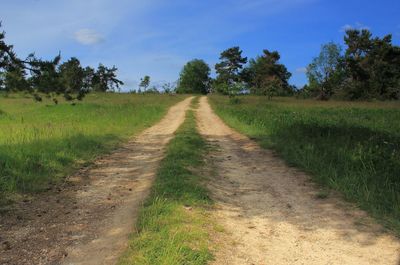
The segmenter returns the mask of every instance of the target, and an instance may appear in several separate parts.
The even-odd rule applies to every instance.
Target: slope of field
[[[264,147],[272,148],[289,163],[310,172],[318,183],[342,192],[346,198],[357,203],[362,208],[367,210],[384,223],[400,232],[400,151],[400,106],[399,102],[375,103],[323,102],[279,98],[270,101],[263,97],[253,97],[249,96],[241,97],[238,103],[234,103],[227,98],[219,96],[211,96],[210,101],[217,114],[229,125],[256,140]],[[329,191],[318,194],[322,198],[329,196]]]
[[[15,94],[8,97],[0,97],[0,108],[2,112],[0,116],[0,193],[8,193],[18,191],[26,192],[46,189],[49,183],[57,182],[77,168],[91,161],[97,156],[114,148],[122,141],[149,126],[158,120],[165,114],[168,107],[182,99],[181,96],[157,95],[108,94],[92,94],[74,106],[61,100],[59,105],[55,105],[50,101],[36,103],[30,98],[25,98],[21,95]]]

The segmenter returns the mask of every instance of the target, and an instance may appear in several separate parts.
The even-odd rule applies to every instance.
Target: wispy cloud
[[[364,29],[369,30],[370,28],[370,27],[363,24],[359,22],[354,23],[356,24],[345,24],[345,25],[341,27],[340,32],[345,32],[349,30],[355,29],[358,30],[362,30]]]
[[[95,31],[90,29],[81,29],[77,31],[76,31],[74,35],[75,40],[82,44],[87,45],[94,45],[99,43],[103,41],[104,39],[102,35]]]
[[[307,72],[307,67],[300,67],[296,69],[295,72],[298,73],[302,73],[303,74]]]

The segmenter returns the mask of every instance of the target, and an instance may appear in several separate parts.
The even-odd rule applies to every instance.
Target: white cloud
[[[355,29],[358,30],[364,30],[364,29],[368,30],[371,28],[359,22],[357,22],[353,25],[351,24],[347,24],[341,27],[340,32],[347,32],[345,31]]]
[[[75,40],[82,44],[87,45],[92,45],[97,44],[103,41],[105,39],[99,33],[93,30],[89,29],[81,29],[77,31],[76,31],[74,35]]]
[[[300,67],[295,70],[297,74],[298,73],[306,73],[307,72],[307,68],[305,67]]]

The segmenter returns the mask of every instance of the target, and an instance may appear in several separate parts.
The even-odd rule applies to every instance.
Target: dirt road
[[[164,149],[176,130],[184,120],[186,111],[192,98],[188,98],[172,107],[164,118],[158,123],[145,131],[111,154],[96,161],[94,165],[70,178],[64,187],[57,187],[57,189],[26,200],[16,205],[8,212],[2,212],[0,218],[0,264],[22,265],[27,264],[97,264],[114,264],[127,245],[128,234],[132,232],[139,207],[148,193],[160,161],[164,154]]]
[[[218,148],[212,155],[218,175],[210,184],[212,195],[217,204],[217,218],[227,231],[227,237],[218,240],[224,242],[213,264],[251,264],[292,265],[297,264],[314,265],[351,265],[363,265],[372,264],[399,265],[400,244],[397,239],[382,232],[381,227],[373,222],[366,214],[333,195],[325,199],[318,199],[318,188],[311,183],[308,176],[300,171],[289,167],[271,152],[260,148],[257,144],[226,126],[212,111],[206,98],[202,96],[197,116],[200,133]]]

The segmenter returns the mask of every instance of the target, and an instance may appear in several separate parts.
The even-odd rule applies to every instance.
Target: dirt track
[[[212,111],[205,96],[200,99],[200,107],[197,113],[198,126],[201,133],[206,139],[217,147],[217,151],[213,152],[212,158],[219,175],[209,183],[214,199],[217,203],[216,217],[228,232],[226,238],[216,238],[223,245],[216,257],[214,264],[226,264],[233,265],[251,264],[290,265],[299,264],[312,265],[343,264],[365,265],[370,264],[399,265],[400,244],[397,239],[382,232],[381,227],[373,222],[366,214],[333,195],[325,199],[317,199],[318,188],[311,183],[308,176],[300,171],[289,167],[271,152],[262,149],[254,142],[226,126]]]
[[[145,131],[111,154],[96,161],[94,165],[70,178],[64,187],[58,187],[53,191],[42,194],[13,206],[9,212],[1,213],[0,220],[0,264],[9,264],[13,265],[34,264],[114,264],[127,245],[128,236],[132,231],[139,207],[148,193],[159,163],[163,156],[165,146],[173,136],[173,134],[183,121],[191,100],[189,97],[171,108],[165,117],[158,123]]]

